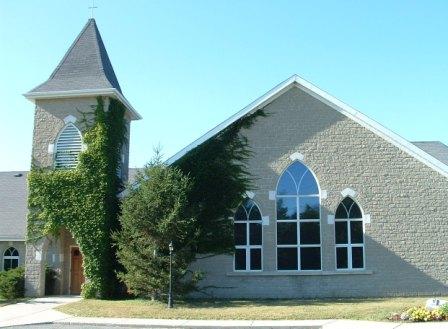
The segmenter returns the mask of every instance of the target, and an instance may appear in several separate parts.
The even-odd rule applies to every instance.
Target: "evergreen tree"
[[[118,257],[126,272],[120,273],[120,277],[127,286],[130,292],[137,296],[158,298],[168,290],[169,260],[168,244],[173,241],[175,250],[174,259],[174,289],[177,294],[184,294],[194,289],[203,274],[189,271],[189,266],[199,254],[204,257],[225,253],[230,253],[234,251],[233,224],[229,217],[243,199],[245,192],[251,188],[252,179],[247,169],[247,161],[252,154],[247,139],[240,130],[249,128],[258,118],[266,115],[262,109],[239,120],[199,146],[190,151],[170,166],[163,165],[157,152],[156,159],[139,174],[133,188],[129,188],[130,194],[123,200],[121,222],[122,229],[116,236],[118,251]]]
[[[137,175],[134,188],[130,187],[129,194],[124,200],[122,206],[122,214],[120,218],[121,230],[115,234],[117,245],[117,257],[127,271],[118,274],[120,278],[127,286],[130,293],[142,297],[160,298],[168,292],[169,276],[169,244],[172,240],[174,246],[173,261],[173,289],[176,294],[184,294],[195,288],[197,282],[200,278],[200,273],[193,273],[188,270],[188,266],[194,259],[194,254],[191,247],[197,238],[197,223],[189,210],[187,197],[191,189],[190,179],[177,168],[166,166],[156,159]]]

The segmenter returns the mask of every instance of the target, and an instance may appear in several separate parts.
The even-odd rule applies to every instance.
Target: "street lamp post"
[[[172,288],[172,260],[173,244],[174,243],[170,242],[169,247],[169,284],[168,303],[168,308],[173,308]]]

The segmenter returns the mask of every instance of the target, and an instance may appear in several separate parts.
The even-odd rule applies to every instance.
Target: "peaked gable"
[[[94,19],[88,21],[48,80],[30,91],[30,93],[37,92],[57,92],[75,90],[88,90],[114,88],[121,92],[121,89]]]
[[[446,177],[448,177],[448,165],[433,156],[400,136],[391,131],[372,119],[322,90],[297,75],[294,75],[278,85],[223,122],[215,127],[168,159],[167,163],[173,163],[191,150],[200,145],[239,119],[262,108],[292,88],[298,88],[313,97],[361,125],[426,165]]]

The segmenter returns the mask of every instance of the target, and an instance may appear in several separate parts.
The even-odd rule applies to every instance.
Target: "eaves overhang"
[[[139,120],[143,118],[134,108],[126,98],[115,88],[106,88],[104,89],[90,89],[76,90],[62,91],[40,92],[29,92],[22,95],[34,103],[36,100],[45,99],[70,98],[78,97],[101,96],[106,96],[113,97],[117,99],[124,104],[126,108],[130,115],[131,120]]]

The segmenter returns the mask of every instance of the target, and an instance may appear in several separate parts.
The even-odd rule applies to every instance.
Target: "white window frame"
[[[233,270],[236,272],[259,272],[263,271],[263,243],[264,239],[263,232],[263,222],[262,218],[263,218],[260,207],[258,205],[254,200],[250,199],[253,203],[253,205],[248,213],[243,205],[244,202],[238,206],[237,211],[239,207],[243,207],[246,214],[246,220],[234,220],[233,225],[238,224],[246,224],[246,245],[234,245],[235,250],[245,250],[246,258],[246,269],[236,269],[235,253],[233,259]],[[260,245],[250,245],[250,224],[260,224],[261,228],[261,232],[262,244]],[[253,249],[259,249],[261,254],[261,269],[257,270],[252,270],[250,264],[251,266],[250,257],[250,251]],[[257,207],[260,214],[260,220],[249,220],[249,216],[250,212],[253,208],[253,207]]]
[[[84,144],[83,143],[83,138],[82,134],[80,130],[74,123],[70,122],[69,122],[64,125],[64,126],[59,132],[55,140],[54,144],[53,163],[53,167],[56,169],[62,170],[67,169],[75,169],[79,162],[79,155],[85,148]],[[57,167],[57,162],[56,164],[58,153],[58,144],[62,134],[69,126],[74,127],[79,135],[81,143],[81,147],[78,154],[78,157],[74,166],[61,167]]]
[[[347,196],[354,202],[348,211],[342,202],[346,197],[343,198],[338,204],[336,209],[342,204],[346,210],[348,215],[348,218],[343,218],[337,219],[335,215],[334,234],[334,238],[335,246],[334,250],[335,260],[335,267],[336,271],[361,271],[366,269],[365,241],[365,227],[364,214],[363,210],[357,201],[351,196]],[[363,243],[351,243],[351,222],[362,222]],[[340,244],[336,243],[336,222],[347,222],[347,243],[343,244],[339,243]],[[363,247],[363,267],[357,268],[353,268],[352,261],[352,247]],[[347,268],[338,268],[337,263],[337,248],[341,247],[347,247]],[[361,218],[349,218],[350,209],[355,204],[358,206],[361,212]]]
[[[288,271],[311,272],[322,271],[323,252],[322,251],[322,225],[321,221],[322,215],[322,195],[319,182],[313,171],[305,164],[301,161],[295,160],[286,167],[278,179],[275,194],[275,212],[276,228],[275,232],[276,248],[275,258],[276,260],[276,270],[282,272]],[[288,168],[296,162],[300,163],[306,167],[307,169],[302,176],[297,187],[297,191],[299,190],[302,180],[307,172],[308,171],[312,174],[316,182],[318,190],[318,194],[300,195],[301,194],[291,195],[278,195],[278,185],[283,175],[287,172]],[[277,203],[278,199],[283,197],[288,198],[296,197],[297,219],[285,219],[279,220],[277,217]],[[296,223],[297,227],[296,231],[297,233],[297,244],[283,245],[278,245],[278,223],[287,223],[289,222]],[[315,222],[319,223],[319,236],[320,244],[301,244],[300,237],[300,223],[305,223],[307,222]],[[300,219],[300,209],[299,207],[301,198],[306,198],[309,197],[318,197],[319,205],[319,219]],[[301,269],[301,248],[307,248],[316,247],[320,247],[320,269]],[[283,269],[278,269],[278,248],[297,248],[297,270]],[[291,177],[295,183],[294,177],[288,172]]]
[[[2,270],[5,270],[5,261],[8,260],[17,260],[18,268],[20,264],[20,255],[19,250],[11,246],[6,249],[3,254],[3,265]],[[12,249],[17,252],[18,255],[16,256],[10,255],[12,256],[7,256],[5,255],[8,250],[9,250]],[[11,267],[7,270],[12,269],[14,269]]]

